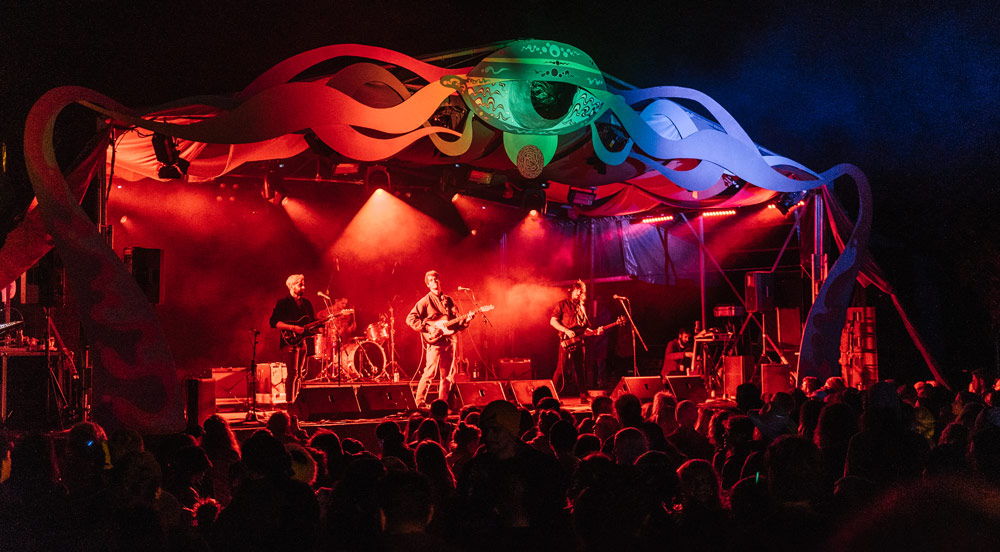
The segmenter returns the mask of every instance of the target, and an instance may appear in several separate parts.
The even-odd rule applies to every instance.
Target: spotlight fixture
[[[568,193],[567,200],[571,205],[588,206],[592,205],[596,199],[596,193],[590,190],[577,189],[571,188]]]
[[[183,178],[187,173],[190,164],[188,161],[181,158],[177,150],[176,144],[171,137],[159,133],[155,133],[151,139],[157,161],[162,164],[158,170],[158,178],[166,180]]]
[[[546,211],[547,200],[545,191],[541,189],[536,189],[532,188],[524,191],[521,198],[521,208],[528,211],[536,211],[540,214],[544,215]]]
[[[365,170],[364,180],[366,188],[370,193],[376,189],[382,189],[386,191],[391,191],[391,182],[389,173],[386,167],[379,165],[371,165]]]
[[[795,192],[786,192],[781,195],[775,205],[782,215],[786,215],[796,206],[804,203],[808,195],[808,191],[799,191]]]

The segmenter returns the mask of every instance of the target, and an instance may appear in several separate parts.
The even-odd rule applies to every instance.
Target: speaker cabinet
[[[55,398],[49,393],[49,374],[44,353],[30,354],[4,357],[3,361],[7,362],[6,398],[5,427],[11,430],[22,431],[47,431],[54,428],[58,419],[58,413],[55,408]]]
[[[727,397],[735,397],[737,387],[743,383],[749,381],[750,377],[747,369],[751,364],[746,357],[740,356],[725,356],[723,362],[724,374],[723,372],[724,394]]]
[[[515,403],[529,408],[533,406],[532,399],[534,392],[539,388],[548,388],[551,393],[551,396],[557,400],[559,399],[552,380],[510,380],[507,385],[509,391],[508,395],[508,399]]]
[[[701,403],[708,399],[709,395],[701,376],[671,376],[667,378],[667,385],[678,401],[687,400],[697,403]]]
[[[761,386],[762,394],[769,395],[779,392],[790,392],[795,386],[791,376],[791,366],[786,364],[765,364],[761,366],[762,379],[761,377]]]
[[[531,363],[530,358],[505,358],[499,360],[499,372],[498,377],[502,380],[530,380],[532,377]]]
[[[448,401],[451,409],[456,410],[469,405],[484,407],[491,402],[495,400],[506,400],[500,382],[496,381],[485,381],[483,382],[460,382],[453,385]]]
[[[401,412],[416,411],[415,399],[408,383],[397,383],[395,384],[367,385],[360,386],[357,391],[358,400],[363,415],[379,416]]]
[[[247,392],[248,386],[247,369],[240,367],[212,368],[212,378],[214,382],[214,395],[217,408],[241,408],[245,406],[248,398]],[[272,382],[272,364],[261,363],[256,366],[256,397],[258,406],[263,405],[269,405],[274,403],[274,386]],[[280,381],[280,390],[284,390],[284,382]]]
[[[127,268],[152,304],[158,304],[163,300],[162,277],[164,254],[163,249],[156,249],[137,247],[126,247],[123,252],[124,262]]]
[[[770,272],[760,271],[751,271],[746,273],[746,285],[745,287],[747,311],[752,313],[767,312],[775,307],[774,298],[774,274]]]
[[[624,394],[630,393],[637,396],[641,402],[646,402],[651,401],[656,393],[665,389],[659,376],[648,376],[646,377],[623,377],[615,387],[611,394],[611,399],[616,399]]]
[[[305,421],[316,421],[326,419],[349,418],[356,418],[362,413],[354,387],[331,384],[304,384],[294,402],[289,408],[290,413],[298,415],[299,419]]]
[[[194,378],[186,380],[186,413],[189,424],[196,423],[201,426],[206,419],[215,413],[215,389],[214,380],[210,378]]]

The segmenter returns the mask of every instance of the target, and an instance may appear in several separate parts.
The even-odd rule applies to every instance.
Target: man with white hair
[[[271,327],[281,330],[280,355],[287,368],[286,391],[288,404],[294,402],[299,390],[301,379],[305,374],[310,345],[306,326],[316,318],[312,304],[303,296],[306,288],[304,274],[294,274],[285,279],[289,294],[278,300],[272,312],[269,322]]]

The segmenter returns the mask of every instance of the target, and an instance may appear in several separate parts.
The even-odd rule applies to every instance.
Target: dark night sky
[[[995,189],[1000,160],[1000,18],[989,2],[955,2],[916,12],[912,2],[823,3],[762,1],[588,2],[481,3],[457,2],[308,1],[281,3],[202,1],[194,2],[5,2],[0,14],[0,137],[12,149],[9,187],[24,183],[19,151],[24,116],[33,101],[51,87],[72,84],[90,87],[133,107],[150,106],[188,96],[233,93],[274,64],[297,53],[328,44],[359,42],[417,55],[527,37],[553,39],[578,46],[590,54],[603,70],[639,87],[682,85],[707,93],[729,110],[758,143],[820,172],[847,161],[867,172],[876,198],[874,250],[945,362],[993,365],[993,341],[977,329],[989,322],[987,300],[997,301],[1000,258],[994,214],[1000,212],[1000,197]]]

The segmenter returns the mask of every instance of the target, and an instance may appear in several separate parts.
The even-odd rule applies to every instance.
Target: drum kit
[[[313,359],[321,364],[317,375],[305,381],[313,382],[320,381],[354,382],[363,381],[398,381],[399,367],[395,360],[393,307],[389,305],[389,314],[380,314],[378,322],[367,325],[360,336],[354,336],[357,329],[354,309],[343,309],[334,305],[319,312],[318,319],[328,318],[322,329],[316,333]],[[385,353],[388,348],[390,357]]]

